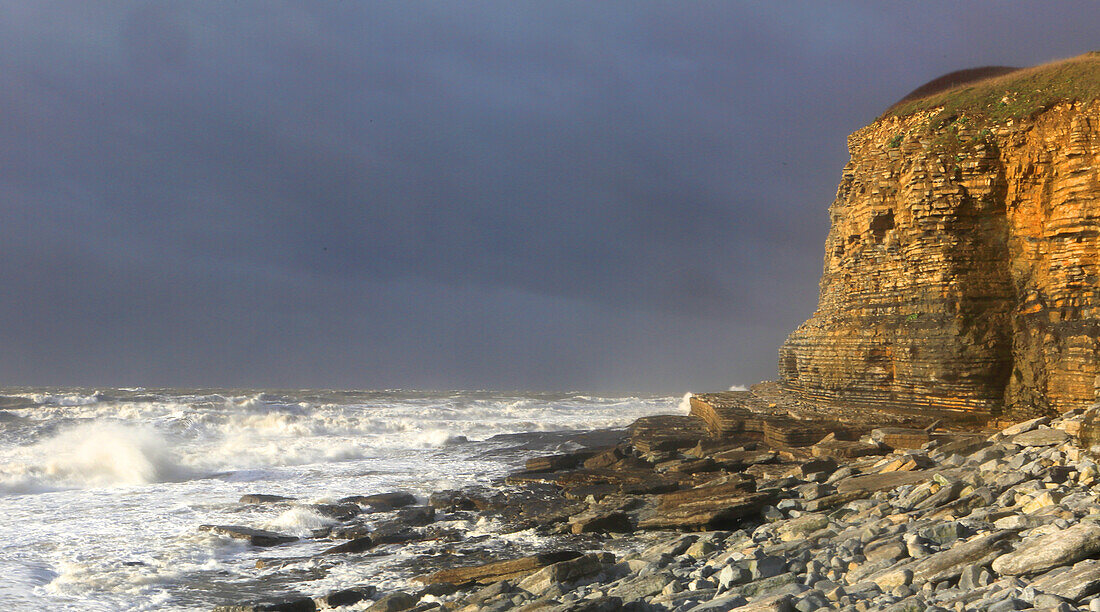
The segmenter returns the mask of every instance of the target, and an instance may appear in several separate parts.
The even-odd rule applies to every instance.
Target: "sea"
[[[325,548],[326,542],[306,541],[265,550],[197,529],[202,524],[234,524],[304,537],[334,523],[308,506],[344,497],[402,490],[424,498],[435,491],[489,484],[519,467],[532,456],[581,448],[576,432],[622,428],[643,415],[686,413],[686,396],[603,397],[576,393],[543,393],[303,390],[0,388],[0,610],[209,610],[216,605],[293,592],[315,595],[365,584],[395,588],[408,584],[400,569],[401,552],[371,556],[322,571],[308,561],[268,570],[257,569],[257,559],[275,557],[302,559]],[[294,497],[298,504],[248,505],[237,501],[250,492]],[[469,536],[492,532],[493,524],[454,521]],[[521,532],[506,537],[535,546],[538,535]]]

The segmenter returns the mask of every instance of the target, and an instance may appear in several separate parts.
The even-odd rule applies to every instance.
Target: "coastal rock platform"
[[[435,493],[429,500],[432,511],[410,519],[415,504],[391,513],[363,513],[316,537],[319,542],[358,535],[357,545],[340,554],[284,558],[266,570],[293,573],[296,562],[332,568],[419,546],[406,571],[404,586],[364,584],[335,593],[272,596],[249,603],[232,602],[218,610],[509,610],[571,612],[602,610],[704,611],[709,610],[1092,610],[1100,607],[1100,468],[1080,441],[1095,436],[1096,407],[1015,424],[1002,430],[983,428],[969,420],[929,422],[929,415],[862,411],[859,417],[830,421],[830,408],[804,410],[766,384],[751,391],[701,395],[692,399],[692,415],[642,418],[615,444],[530,459],[527,468],[489,487]],[[461,518],[494,525],[497,536],[525,532],[542,542],[535,550],[493,548],[491,534],[473,537],[450,526]],[[768,435],[769,430],[804,433],[805,437]]]

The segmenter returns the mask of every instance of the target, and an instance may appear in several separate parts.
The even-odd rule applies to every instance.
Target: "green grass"
[[[929,128],[933,131],[959,123],[965,127],[976,128],[1003,123],[1011,119],[1021,119],[1030,117],[1059,103],[1072,101],[1089,102],[1100,99],[1100,51],[1094,51],[1084,55],[1052,63],[1024,69],[1000,76],[972,82],[922,98],[903,102],[888,110],[882,117],[907,116],[924,111],[940,109],[929,121]]]

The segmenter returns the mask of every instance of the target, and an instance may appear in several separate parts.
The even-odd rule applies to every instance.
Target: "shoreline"
[[[776,446],[776,439],[802,431],[775,413],[761,418],[762,427],[742,424],[740,432],[718,434],[697,416],[642,417],[617,445],[529,459],[526,468],[489,487],[432,493],[426,504],[390,508],[394,520],[333,545],[347,563],[382,546],[437,538],[438,546],[404,567],[420,578],[402,589],[379,590],[372,585],[318,596],[219,606],[221,612],[253,610],[542,610],[564,612],[607,610],[910,610],[1027,609],[1090,610],[1100,608],[1100,529],[1100,471],[1075,440],[1086,414],[1078,409],[1055,419],[1035,419],[998,432],[885,426],[863,419],[871,431],[858,437],[827,434],[810,446]],[[496,549],[481,544],[527,530],[541,537],[541,545]],[[459,516],[474,525],[495,521],[491,533],[431,532]],[[373,510],[368,499],[355,516]]]

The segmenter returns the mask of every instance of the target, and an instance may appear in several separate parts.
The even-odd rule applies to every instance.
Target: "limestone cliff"
[[[1100,363],[1100,94],[1100,54],[1094,54],[965,84],[899,105],[849,138],[850,157],[832,207],[819,305],[812,317],[792,333],[780,350],[779,370],[784,385],[809,399],[863,406],[978,410],[999,413],[1004,408],[1016,416],[1067,409],[1092,400]]]

